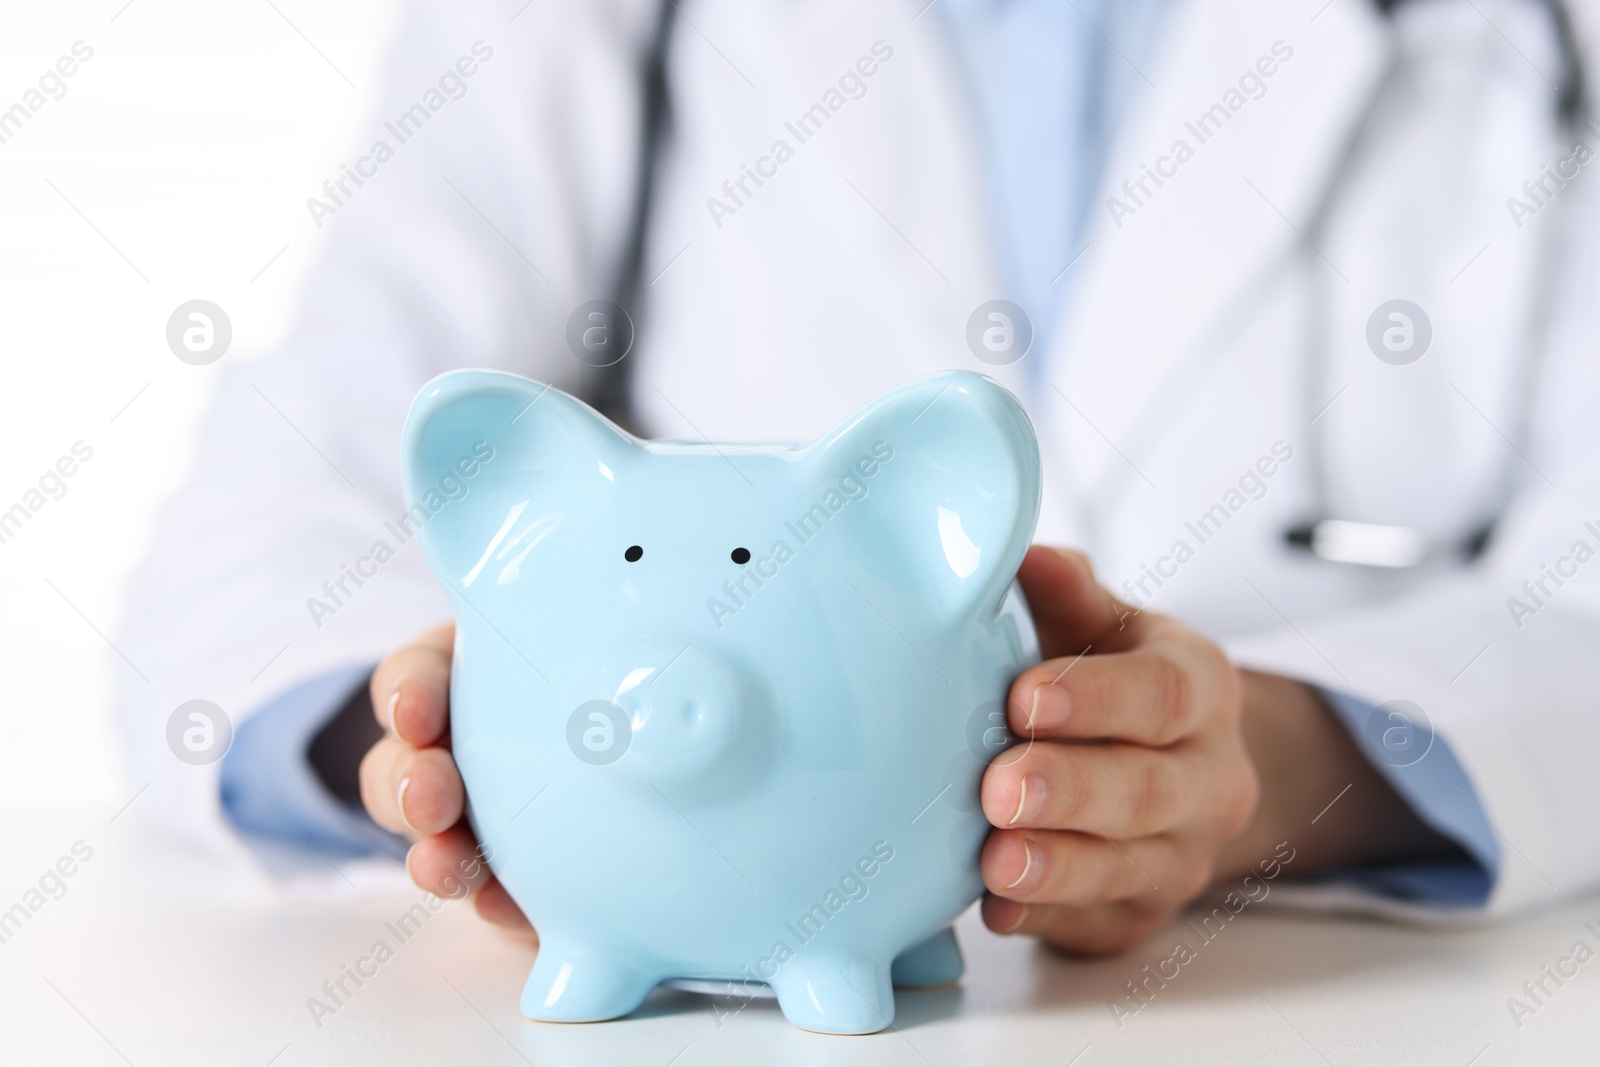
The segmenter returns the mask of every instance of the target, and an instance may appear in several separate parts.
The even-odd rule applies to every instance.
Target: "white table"
[[[789,1027],[770,1001],[739,1002],[659,989],[634,1017],[605,1024],[555,1025],[523,1021],[515,1007],[531,954],[485,927],[465,904],[447,903],[331,1016],[316,1025],[305,1002],[380,938],[398,944],[384,927],[421,898],[399,890],[285,901],[244,891],[202,861],[167,846],[131,817],[108,823],[109,810],[12,806],[0,811],[8,831],[0,855],[0,909],[8,908],[81,838],[95,853],[0,949],[0,1064],[290,1066],[313,1064],[635,1064],[681,1067],[709,1064],[1074,1064],[1437,1064],[1449,1067],[1600,1062],[1600,959],[1582,967],[1517,1026],[1505,1003],[1581,939],[1600,949],[1584,922],[1600,923],[1600,899],[1591,899],[1515,922],[1463,931],[1431,931],[1370,921],[1246,909],[1138,1013],[1117,1025],[1108,1006],[1145,965],[1164,958],[1184,928],[1177,925],[1125,957],[1088,963],[1063,959],[1022,940],[995,938],[969,912],[959,927],[969,969],[959,988],[898,994],[895,1028],[871,1037],[827,1037]]]

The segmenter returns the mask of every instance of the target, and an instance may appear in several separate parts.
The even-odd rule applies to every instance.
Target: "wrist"
[[[1365,757],[1315,688],[1285,677],[1241,669],[1241,730],[1260,783],[1260,798],[1255,815],[1243,833],[1220,849],[1215,878],[1226,881],[1249,873],[1284,841],[1296,850],[1295,874],[1301,876],[1334,868],[1402,856],[1436,854],[1455,847],[1426,826]]]

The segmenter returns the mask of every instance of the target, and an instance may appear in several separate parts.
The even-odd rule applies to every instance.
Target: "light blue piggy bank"
[[[1039,514],[1040,468],[1033,428],[1015,398],[994,381],[968,372],[932,375],[885,394],[809,447],[638,441],[560,390],[506,373],[460,371],[432,380],[415,400],[403,438],[405,491],[424,554],[454,605],[457,627],[451,698],[453,750],[469,795],[469,817],[495,872],[538,930],[543,944],[521,997],[522,1013],[537,1020],[592,1021],[627,1015],[663,980],[751,995],[769,985],[791,1023],[829,1033],[874,1033],[893,1020],[893,986],[953,982],[963,965],[950,924],[983,890],[977,861],[986,828],[977,799],[982,767],[1005,743],[1003,701],[1013,676],[1039,657],[1030,617],[1012,583]]]

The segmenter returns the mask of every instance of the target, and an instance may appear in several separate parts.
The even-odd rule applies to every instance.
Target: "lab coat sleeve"
[[[1318,617],[1289,617],[1280,629],[1224,642],[1236,662],[1338,691],[1375,706],[1402,699],[1420,710],[1422,725],[1446,742],[1471,779],[1472,798],[1494,835],[1502,856],[1491,892],[1482,909],[1400,904],[1329,888],[1312,892],[1313,902],[1434,920],[1507,913],[1575,894],[1600,885],[1600,694],[1600,408],[1600,362],[1595,353],[1596,234],[1600,232],[1594,182],[1565,189],[1566,248],[1555,287],[1547,353],[1538,373],[1530,433],[1517,464],[1518,488],[1485,555],[1472,565],[1443,574],[1426,587],[1385,603]]]
[[[132,579],[118,645],[124,654],[117,716],[142,810],[191,840],[255,867],[219,809],[220,763],[178,760],[167,741],[169,719],[180,703],[196,698],[215,702],[239,733],[254,712],[309,681],[375,662],[419,631],[449,618],[449,608],[419,556],[400,494],[398,441],[410,400],[429,377],[462,365],[512,369],[582,393],[592,372],[564,347],[565,320],[579,303],[607,293],[635,179],[639,101],[636,72],[655,6],[631,0],[529,7],[513,22],[499,4],[413,2],[403,18],[374,116],[344,156],[360,184],[335,165],[331,190],[312,188],[301,240],[326,239],[325,256],[310,277],[299,321],[281,349],[260,360],[231,354],[213,368],[217,396],[199,434],[193,472],[160,516],[147,557]],[[470,494],[470,478],[443,487]]]

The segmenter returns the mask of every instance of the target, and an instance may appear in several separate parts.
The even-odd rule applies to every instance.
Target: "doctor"
[[[1011,727],[1042,742],[985,777],[987,923],[1089,953],[1135,944],[1194,895],[1279,860],[1305,902],[1437,920],[1508,913],[1600,882],[1600,696],[1600,359],[1594,354],[1596,182],[1582,78],[1598,11],[1575,0],[1122,0],[895,0],[879,4],[620,1],[531,6],[418,2],[409,7],[377,117],[341,169],[307,196],[307,222],[329,241],[295,334],[273,358],[226,368],[191,483],[172,502],[130,600],[122,722],[133,761],[172,821],[217,849],[281,875],[346,873],[410,847],[409,872],[425,889],[452,891],[464,871],[485,917],[526,931],[526,919],[473,858],[447,738],[447,606],[402,529],[396,442],[410,398],[428,377],[461,365],[511,369],[590,397],[652,437],[808,441],[878,392],[939,368],[986,368],[1026,400],[1040,433],[1047,471],[1040,541],[1083,551],[1034,550],[1021,573],[1048,656],[1011,689]],[[165,738],[174,707],[196,696],[215,701],[234,722],[232,747],[213,763],[176,760]],[[598,320],[627,356],[614,363],[567,339]],[[590,320],[596,298],[628,313]]]

